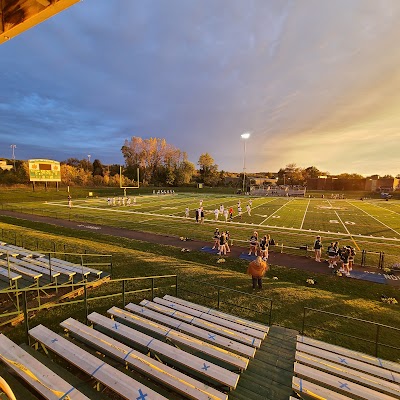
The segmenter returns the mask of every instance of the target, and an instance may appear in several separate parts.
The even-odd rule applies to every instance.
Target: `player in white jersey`
[[[240,205],[238,207],[238,215],[241,220],[242,218],[242,209]]]
[[[217,207],[214,211],[215,219],[215,221],[218,221],[219,214],[219,210]]]
[[[220,206],[220,214],[223,214],[224,212],[224,206],[222,203]]]
[[[251,208],[250,204],[247,204],[246,209],[249,216],[251,216]]]
[[[228,209],[224,209],[223,213],[225,220],[225,222],[228,222],[228,216],[229,214]]]
[[[185,218],[189,218],[189,209],[190,208],[186,207],[185,212]]]

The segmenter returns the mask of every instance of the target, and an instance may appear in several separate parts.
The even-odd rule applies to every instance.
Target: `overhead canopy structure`
[[[1,44],[40,23],[80,1],[81,0],[0,0],[0,44]]]

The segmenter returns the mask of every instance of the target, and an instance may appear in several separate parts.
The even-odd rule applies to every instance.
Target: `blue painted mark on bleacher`
[[[209,339],[216,340],[215,336],[217,336],[215,334],[213,335],[209,333],[208,332]]]
[[[200,369],[207,371],[208,369],[209,367],[210,369],[210,365],[205,365],[207,364],[203,363],[203,367]]]
[[[178,311],[176,310],[174,311],[173,312],[171,315],[172,316]]]
[[[379,357],[377,360],[378,360],[380,366],[383,367],[382,361]]]
[[[176,307],[176,305],[172,303],[169,305],[169,307],[174,308]]]
[[[300,377],[299,384],[299,389],[301,393],[303,389],[303,383],[301,378]]]
[[[145,301],[144,307],[145,306],[150,303],[149,302],[149,301]]]
[[[68,398],[69,399],[68,395],[74,390],[76,389],[73,387],[71,387],[68,391],[63,394],[58,400],[63,400]]]
[[[100,369],[100,368],[106,364],[104,361],[103,363],[96,368],[90,376],[94,376]]]
[[[148,395],[149,394],[144,394],[140,388],[139,390],[139,397],[136,398],[136,400],[145,400],[145,399]]]
[[[345,364],[347,364],[348,366],[348,364],[345,358],[338,357],[340,362],[340,363]]]
[[[176,326],[176,330],[177,329],[181,326],[183,322],[181,322]]]
[[[339,388],[342,389],[346,389],[350,391],[351,390],[349,386],[348,387],[348,383],[343,383],[339,381],[338,380],[339,384]]]
[[[189,323],[192,323],[195,318],[194,316]]]
[[[396,382],[396,380],[395,376],[394,376],[392,371],[390,371],[392,378],[393,382]]]
[[[243,328],[243,331],[247,331],[249,329],[247,328]]]
[[[51,340],[51,343],[54,343],[58,341],[58,340],[59,339],[55,338]]]
[[[165,334],[165,337],[168,336],[169,332],[170,333],[172,329],[171,327]]]
[[[112,328],[116,330],[118,329],[119,325],[116,323],[115,323]]]
[[[252,343],[253,346],[255,342],[255,338],[253,338]]]
[[[140,313],[144,313],[146,310],[143,308],[141,308]]]
[[[133,349],[129,351],[124,358],[125,361],[134,350]]]
[[[213,309],[211,308],[209,308],[208,311],[206,311],[207,314],[211,312],[210,311]]]
[[[148,343],[146,346],[148,349],[151,343],[154,339],[153,337]]]

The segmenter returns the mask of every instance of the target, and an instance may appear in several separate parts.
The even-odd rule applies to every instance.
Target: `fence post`
[[[383,269],[384,267],[384,254],[385,254],[384,252],[380,252],[380,266],[379,264],[380,269]]]
[[[126,304],[125,295],[125,278],[122,282],[122,292],[123,308],[124,308]]]
[[[270,308],[269,317],[269,321],[268,326],[271,326],[272,316],[272,300],[270,300]]]
[[[365,267],[366,254],[366,250],[362,250],[361,265],[363,267]]]
[[[49,273],[51,277],[52,275],[51,260],[51,254],[49,251]]]
[[[376,337],[375,342],[375,357],[378,357],[379,339],[380,327],[380,326],[378,323],[377,325]]]
[[[24,319],[25,337],[25,341],[27,345],[30,345],[29,333],[29,322],[28,315],[27,302],[26,291],[24,291],[23,294],[23,309]],[[19,296],[19,294],[20,293],[16,292],[16,295]]]
[[[84,302],[85,312],[85,316],[86,324],[88,324],[88,297],[86,283],[84,285]]]
[[[303,314],[303,318],[302,327],[301,334],[304,335],[305,321],[306,313],[306,309],[304,306]]]

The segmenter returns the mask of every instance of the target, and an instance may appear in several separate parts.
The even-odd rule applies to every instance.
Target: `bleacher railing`
[[[188,293],[210,301],[211,303],[216,309],[221,310],[227,306],[233,308],[233,309],[238,308],[242,310],[246,310],[257,315],[265,316],[259,320],[260,322],[270,326],[272,321],[272,299],[262,296],[241,291],[218,285],[205,282],[199,282],[197,285],[203,289],[208,286],[213,289],[211,295],[206,295],[204,289],[202,293],[196,292],[192,290],[184,289],[181,285],[178,289],[178,293]],[[260,311],[256,310],[256,307],[249,307],[241,304],[255,304],[257,301],[257,305],[267,305],[267,311]],[[246,300],[241,302],[241,303],[224,300],[225,297],[231,300],[242,297],[240,296],[244,296]]]
[[[400,328],[395,327],[353,317],[316,309],[304,307],[303,318],[301,334],[325,341],[330,342],[334,341],[333,344],[370,354],[380,358],[393,359],[393,352],[397,352],[397,359],[400,358]],[[389,352],[392,357],[387,357]]]
[[[72,289],[67,294],[53,301],[39,304],[34,302],[32,292],[36,290],[35,288],[26,288],[11,290],[7,290],[7,295],[15,297],[22,296],[22,311],[18,310],[2,313],[0,327],[14,322],[12,320],[20,319],[24,326],[25,337],[28,344],[29,340],[29,322],[35,315],[35,319],[39,317],[41,311],[70,306],[79,304],[82,307],[74,313],[83,313],[82,317],[86,319],[89,313],[90,304],[96,303],[96,309],[103,307],[110,307],[116,305],[117,300],[124,308],[126,304],[128,296],[139,295],[143,300],[142,293],[150,294],[152,300],[155,296],[155,292],[161,292],[165,294],[174,294],[176,297],[178,292],[177,288],[178,282],[177,275],[162,275],[158,276],[154,276],[130,278],[123,278],[105,281],[100,285],[94,288],[90,282],[82,282],[63,286],[65,290]],[[46,292],[59,290],[58,286],[46,286]],[[156,284],[160,280],[164,282],[164,286]],[[113,299],[112,302],[107,303],[107,299]],[[89,293],[95,293],[91,297]]]

